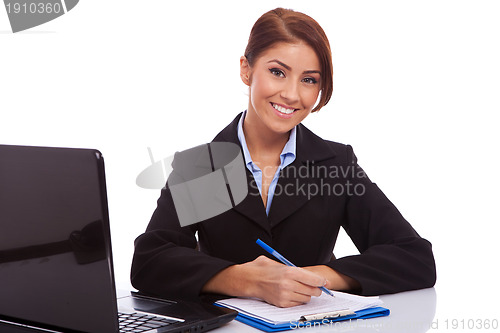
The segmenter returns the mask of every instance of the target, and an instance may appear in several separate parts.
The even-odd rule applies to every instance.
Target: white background
[[[0,143],[99,148],[105,157],[116,276],[118,288],[130,288],[129,272],[134,240],[146,227],[160,192],[135,186],[135,177],[150,164],[147,147],[151,147],[156,160],[209,141],[247,105],[246,88],[239,78],[239,58],[243,53],[253,22],[266,11],[281,6],[303,11],[317,20],[325,30],[332,46],[334,66],[334,89],[331,102],[322,110],[306,119],[305,125],[324,138],[353,145],[360,164],[422,236],[433,242],[438,274],[436,319],[500,319],[498,303],[489,300],[500,295],[498,288],[499,198],[498,115],[500,107],[500,2],[483,0],[383,1],[176,1],[82,0],[73,10],[55,21],[12,35],[5,10],[0,7]],[[344,234],[335,249],[337,257],[356,252]]]

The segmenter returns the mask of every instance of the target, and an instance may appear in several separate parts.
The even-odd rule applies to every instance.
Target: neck
[[[277,133],[271,130],[263,124],[249,115],[247,111],[246,117],[243,123],[243,129],[248,149],[253,159],[260,159],[262,158],[267,159],[271,158],[277,161],[278,165],[280,160],[279,156],[283,149],[289,139],[290,131],[283,133]]]

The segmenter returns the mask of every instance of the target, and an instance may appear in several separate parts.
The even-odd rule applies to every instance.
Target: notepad
[[[293,307],[286,308],[282,308],[271,305],[261,300],[253,298],[232,298],[219,301],[215,304],[236,310],[239,314],[236,319],[247,324],[268,332],[286,330],[303,326],[307,326],[308,323],[315,322],[327,322],[354,319],[363,319],[389,315],[389,310],[379,306],[383,303],[378,296],[368,297],[358,296],[340,292],[333,291],[335,298],[323,293],[320,297],[313,297],[309,303]]]

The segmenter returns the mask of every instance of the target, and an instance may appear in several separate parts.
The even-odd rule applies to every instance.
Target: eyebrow
[[[291,70],[291,67],[280,61],[276,59],[272,59],[274,60],[271,60],[267,63],[275,62],[284,67],[285,69],[290,70]],[[306,70],[308,71],[304,71],[303,74],[310,74],[317,73],[321,75],[321,71],[317,70]]]

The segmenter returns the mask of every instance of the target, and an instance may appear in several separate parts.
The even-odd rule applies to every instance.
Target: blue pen
[[[288,266],[295,267],[297,267],[296,266],[271,247],[259,239],[257,239],[256,243],[269,253],[279,260],[284,264]],[[334,295],[331,291],[324,287],[319,287],[321,290],[329,295],[334,297]]]

